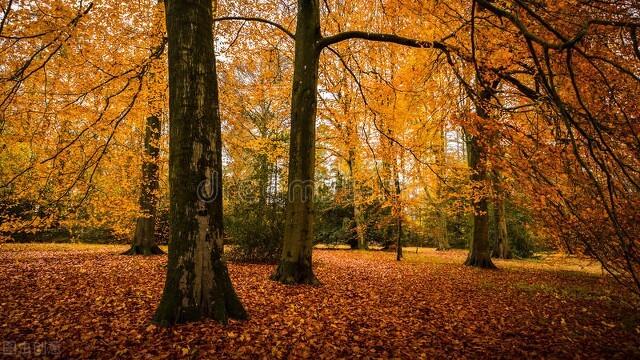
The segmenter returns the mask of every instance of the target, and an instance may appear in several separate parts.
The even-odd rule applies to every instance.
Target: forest
[[[5,358],[371,359],[494,358],[640,358],[640,2],[634,0],[139,0],[0,0],[0,340]]]

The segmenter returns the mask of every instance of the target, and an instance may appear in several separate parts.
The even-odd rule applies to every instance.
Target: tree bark
[[[403,258],[402,239],[403,234],[402,223],[402,206],[400,197],[401,193],[400,181],[397,166],[394,158],[394,167],[393,165],[395,190],[394,199],[394,204],[393,204],[396,222],[396,260],[399,261]]]
[[[141,193],[139,199],[140,210],[144,213],[136,220],[136,227],[131,248],[122,254],[125,255],[146,255],[165,254],[155,243],[155,225],[158,199],[159,181],[158,166],[160,133],[161,129],[161,123],[158,116],[153,115],[148,117],[146,120],[144,144],[145,151],[145,155],[142,168],[142,180]]]
[[[364,250],[368,249],[365,232],[366,232],[366,226],[364,222],[364,217],[360,208],[356,177],[355,176],[355,152],[353,148],[350,148],[348,155],[348,162],[350,181],[350,188],[353,211],[353,217],[356,235],[356,242],[352,248],[357,249]]]
[[[285,230],[281,260],[271,279],[287,284],[318,284],[312,268],[312,255],[314,223],[313,198],[315,166],[315,125],[317,102],[318,65],[320,52],[317,43],[321,38],[319,5],[318,0],[298,0],[298,8],[295,47],[295,57],[292,96],[288,189]]]
[[[334,44],[351,39],[361,39],[382,42],[388,42],[418,48],[435,48],[446,51],[446,46],[440,42],[414,40],[391,34],[382,34],[358,31],[348,31],[324,38],[321,36],[319,0],[298,0],[297,4],[298,10],[295,36],[280,25],[263,19],[249,18],[243,19],[265,22],[277,27],[291,37],[295,37],[295,49],[294,72],[292,95],[291,124],[288,189],[285,231],[281,261],[271,279],[290,284],[317,284],[318,282],[312,270],[312,256],[314,216],[313,211],[313,194],[315,166],[315,123],[317,103],[318,65],[321,50]]]
[[[437,179],[436,184],[436,196],[437,200],[436,207],[436,214],[438,223],[437,226],[438,230],[437,237],[437,246],[436,250],[441,251],[449,250],[450,246],[448,238],[447,219],[447,215],[445,210],[446,202],[443,198],[442,181],[441,179]],[[446,169],[446,156],[445,152],[447,144],[446,132],[443,126],[439,128],[438,137],[438,142],[435,147],[436,157],[440,171],[440,176],[444,178],[444,169]]]
[[[222,260],[223,244],[222,203],[221,135],[212,26],[212,3],[208,0],[194,0],[190,1],[168,0],[166,4],[166,15],[169,50],[170,128],[169,180],[170,184],[170,235],[168,268],[164,291],[153,321],[164,327],[209,317],[224,323],[229,318],[245,319],[247,314],[232,286],[226,265]]]
[[[487,198],[483,188],[486,180],[486,154],[477,137],[469,135],[467,143],[468,159],[468,163],[471,170],[471,174],[470,179],[475,189],[478,193],[474,194],[473,207],[474,212],[473,217],[473,236],[469,254],[464,265],[485,268],[496,268],[491,259],[488,231],[489,230],[488,217],[488,211]]]
[[[510,259],[512,256],[509,244],[506,217],[504,193],[500,189],[500,175],[496,170],[494,178],[496,191],[496,197],[494,201],[494,218],[496,225],[496,241],[495,248],[493,253],[494,257],[505,259]]]
[[[157,245],[155,241],[155,228],[159,187],[159,170],[158,166],[159,154],[159,144],[161,132],[161,124],[160,117],[162,104],[152,96],[148,103],[152,115],[146,118],[144,137],[144,156],[142,168],[142,175],[141,190],[139,200],[139,206],[142,213],[136,220],[136,226],[132,241],[132,245],[123,255],[157,255],[165,253]],[[164,14],[159,13],[153,20],[154,28],[163,29]],[[160,47],[151,56],[157,60],[164,54],[165,42],[163,41]],[[164,0],[158,0],[155,6],[160,10],[164,9]],[[152,71],[149,76],[156,76]]]

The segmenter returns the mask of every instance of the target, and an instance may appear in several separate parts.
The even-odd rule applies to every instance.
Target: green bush
[[[250,204],[233,209],[225,218],[225,227],[228,238],[228,243],[233,245],[226,255],[227,258],[233,261],[255,263],[274,263],[279,259],[282,249],[282,241],[284,233],[284,204],[271,204],[267,210],[262,213],[254,206]]]

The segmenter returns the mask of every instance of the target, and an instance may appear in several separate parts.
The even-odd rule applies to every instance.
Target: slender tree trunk
[[[366,229],[362,212],[360,208],[357,184],[355,177],[355,152],[353,149],[349,149],[348,161],[350,181],[351,201],[352,201],[354,225],[355,225],[356,239],[355,246],[352,246],[352,248],[363,250],[368,249],[365,233]]]
[[[496,196],[494,203],[494,218],[496,225],[496,239],[495,250],[493,253],[494,257],[505,259],[510,259],[512,256],[509,244],[506,217],[504,193],[500,188],[500,174],[495,170],[494,182],[495,180]]]
[[[164,291],[154,318],[155,322],[163,326],[209,318],[224,322],[229,318],[245,319],[247,315],[232,286],[226,266],[221,257],[223,249],[221,139],[214,47],[212,31],[212,4],[210,0],[195,0],[189,1],[167,0],[166,14],[169,52],[170,123],[170,235],[168,268]]]
[[[258,196],[258,206],[257,213],[260,221],[263,222],[265,221],[267,209],[267,202],[269,187],[269,183],[271,172],[267,157],[264,153],[257,156],[258,167],[257,165],[257,176],[259,193]]]
[[[127,255],[142,255],[165,254],[155,243],[155,226],[158,198],[159,182],[158,165],[161,124],[159,117],[154,115],[147,118],[146,120],[144,144],[145,151],[145,155],[142,168],[142,180],[141,193],[139,199],[140,210],[144,213],[136,220],[136,227],[131,248],[122,254]]]
[[[155,241],[155,228],[159,187],[159,170],[158,166],[159,154],[159,144],[161,132],[160,110],[162,105],[151,97],[148,104],[152,114],[146,120],[144,135],[144,156],[142,168],[142,178],[139,202],[139,206],[142,213],[136,220],[136,225],[132,241],[132,246],[122,255],[146,255],[165,254],[157,245]],[[155,26],[158,30],[163,28],[164,16],[162,11],[164,8],[164,0],[159,0],[156,4],[157,9],[160,10],[153,20]],[[159,59],[164,51],[165,44],[164,41],[156,52],[155,59]],[[153,76],[155,75],[152,71],[149,75]]]
[[[314,223],[313,200],[315,165],[315,126],[317,99],[318,65],[320,52],[316,42],[321,38],[319,5],[318,0],[298,0],[298,8],[295,47],[295,57],[292,96],[288,189],[285,230],[282,257],[272,279],[288,284],[318,284],[312,269],[312,255]]]
[[[402,226],[402,222],[401,215],[397,217],[396,222],[396,259],[397,261],[401,261],[403,257],[402,238],[403,233]]]
[[[478,194],[474,194],[473,207],[474,212],[473,217],[473,236],[469,255],[465,262],[465,265],[486,268],[496,268],[491,259],[490,248],[488,232],[489,228],[488,223],[488,213],[487,198],[483,187],[486,180],[486,155],[476,136],[469,136],[467,143],[468,159],[468,163],[471,170],[471,181]]]
[[[400,197],[401,193],[400,181],[397,167],[394,159],[394,183],[395,187],[394,204],[396,223],[396,260],[399,261],[403,258],[402,239],[403,234],[402,223],[402,206]]]
[[[436,211],[438,223],[437,246],[436,250],[442,251],[450,249],[448,238],[447,217],[445,210],[445,201],[443,200],[442,181],[443,180],[437,179],[436,186],[437,209]],[[440,171],[440,176],[444,178],[444,171],[446,168],[446,159],[445,152],[447,144],[445,128],[444,130],[444,126],[439,129],[438,135],[439,144],[435,145],[436,157]]]

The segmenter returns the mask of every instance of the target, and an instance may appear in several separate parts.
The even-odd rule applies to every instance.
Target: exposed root
[[[133,245],[132,246],[132,247],[126,251],[120,254],[123,255],[142,255],[146,256],[155,255],[162,255],[166,253],[156,245],[151,246]]]
[[[490,257],[485,257],[473,256],[471,253],[466,260],[464,264],[464,265],[469,266],[482,268],[487,269],[497,269],[497,267],[492,262]]]
[[[288,285],[303,284],[312,285],[316,286],[321,284],[315,276],[312,270],[311,266],[307,266],[302,264],[286,261],[282,261],[277,268],[274,274],[270,278],[275,281]]]

